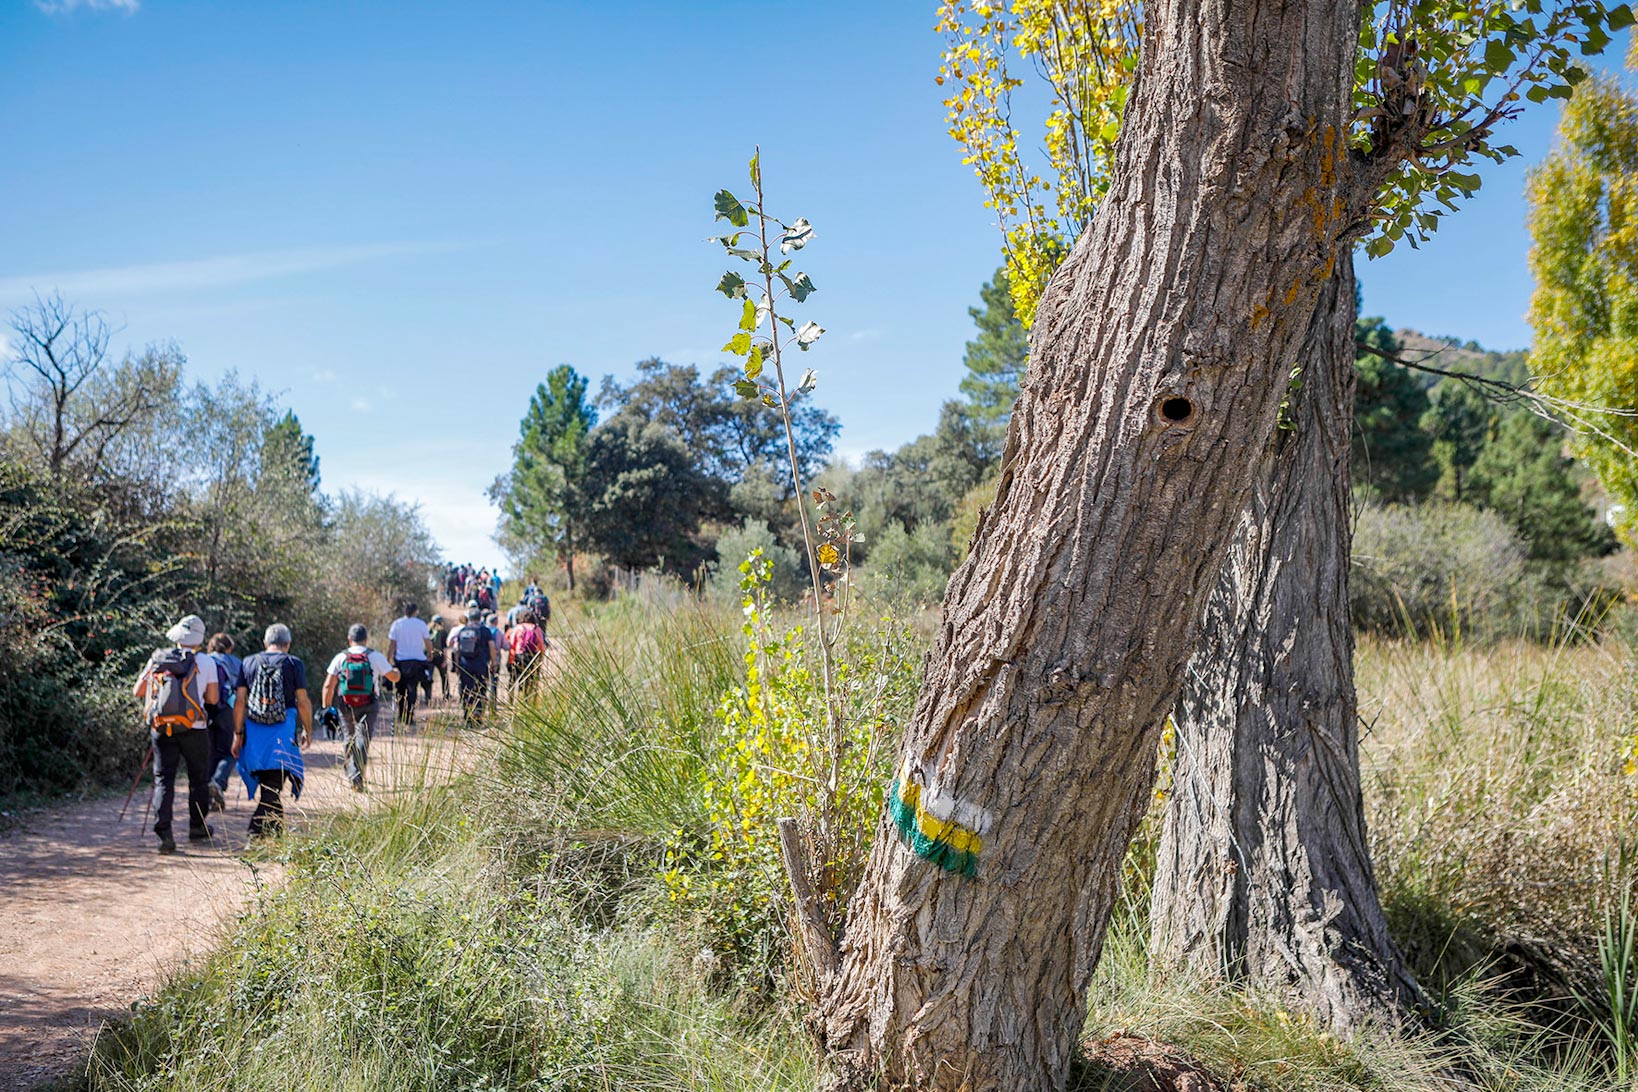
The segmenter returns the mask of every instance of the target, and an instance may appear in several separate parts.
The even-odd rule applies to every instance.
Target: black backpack
[[[485,627],[471,623],[462,626],[456,637],[456,647],[460,660],[460,666],[470,672],[481,672],[488,668],[490,656],[490,635]]]
[[[281,724],[285,721],[289,707],[285,701],[283,658],[262,657],[257,659],[255,675],[248,680],[247,689],[246,716],[249,720],[266,725]]]

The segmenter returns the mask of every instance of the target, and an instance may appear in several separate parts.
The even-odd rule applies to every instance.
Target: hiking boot
[[[190,829],[188,837],[190,842],[210,841],[214,836],[214,828],[207,826],[196,829]]]
[[[158,853],[162,855],[171,855],[176,853],[177,849],[177,845],[173,837],[169,833],[161,835],[158,848]]]
[[[222,789],[213,782],[208,787],[210,802],[210,812],[224,812],[226,807],[225,797]]]

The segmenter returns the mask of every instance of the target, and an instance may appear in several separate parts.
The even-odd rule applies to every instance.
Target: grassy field
[[[566,672],[538,701],[512,709],[508,727],[477,741],[473,776],[427,789],[371,819],[343,821],[287,847],[290,882],[267,893],[208,964],[185,973],[99,1040],[86,1082],[95,1089],[814,1089],[813,1057],[786,979],[782,886],[766,823],[801,804],[812,788],[799,776],[816,686],[802,637],[770,615],[630,596],[589,614],[567,605],[553,627],[565,637]],[[1619,952],[1636,931],[1619,909],[1633,859],[1635,690],[1632,648],[1617,639],[1552,646],[1363,642],[1359,651],[1367,806],[1385,901],[1405,951],[1445,1008],[1439,1032],[1377,1033],[1341,1043],[1270,1001],[1149,974],[1143,889],[1130,889],[1093,988],[1083,1089],[1132,1087],[1098,1060],[1137,1035],[1173,1044],[1224,1089],[1609,1089],[1629,1087],[1638,1068],[1625,1035],[1638,1021],[1608,1010],[1608,963],[1625,986]],[[874,744],[853,768],[861,810],[878,808],[885,762],[913,696],[926,629],[862,610],[851,623],[846,684],[849,717]]]

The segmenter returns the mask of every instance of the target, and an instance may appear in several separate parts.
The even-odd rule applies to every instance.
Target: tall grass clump
[[[281,884],[267,888],[205,963],[186,969],[124,1021],[99,1035],[84,1084],[95,1090],[334,1089],[744,1090],[812,1088],[813,1059],[799,1024],[774,1007],[751,1008],[713,986],[708,959],[641,913],[621,913],[611,920],[585,914],[587,875],[558,868],[521,869],[481,815],[494,797],[473,778],[407,793],[382,812],[335,822],[315,837],[291,841]]]
[[[1638,762],[1634,762],[1638,703],[1633,649],[1622,640],[1560,640],[1547,645],[1515,640],[1483,648],[1457,642],[1394,642],[1366,637],[1357,650],[1362,721],[1362,775],[1374,856],[1393,932],[1427,985],[1438,987],[1486,966],[1531,994],[1567,1002],[1576,992],[1595,988],[1605,913],[1632,883],[1631,869],[1620,864],[1638,818]]]

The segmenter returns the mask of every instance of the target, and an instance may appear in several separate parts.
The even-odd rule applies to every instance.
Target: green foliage
[[[986,431],[986,454],[998,458],[1005,431],[1027,367],[1028,347],[1027,331],[1017,317],[1006,269],[1004,265],[980,290],[981,306],[969,307],[969,313],[978,328],[978,336],[967,342],[963,362],[968,372],[961,380],[960,389],[968,401],[968,411],[978,427]]]
[[[957,563],[966,559],[982,512],[995,498],[999,474],[994,473],[987,476],[971,488],[956,505],[950,524],[950,541]]]
[[[716,539],[718,563],[711,577],[712,592],[724,601],[740,602],[742,596],[742,574],[733,559],[744,559],[756,552],[769,565],[769,577],[766,590],[775,600],[790,603],[798,602],[809,587],[807,569],[800,551],[781,544],[766,523],[748,518],[740,525],[727,528]]]
[[[795,495],[789,470],[782,467],[788,457],[787,440],[781,419],[753,401],[731,396],[732,382],[739,373],[733,368],[718,368],[703,379],[695,366],[678,366],[652,357],[637,364],[637,381],[624,386],[606,378],[598,400],[602,405],[673,430],[695,457],[701,474],[720,483],[730,494],[744,487],[771,489],[779,505],[787,505]],[[799,400],[792,410],[792,435],[803,480],[816,474],[829,457],[841,426],[834,415],[806,400]],[[740,514],[773,520],[779,513],[749,508],[735,508]]]
[[[703,521],[720,503],[712,494],[713,483],[701,473],[688,449],[671,429],[630,416],[617,415],[589,434],[581,486],[586,544],[612,564],[632,570],[656,568],[679,574],[691,574],[708,554],[698,535]]]
[[[1359,511],[1354,536],[1350,596],[1353,621],[1360,629],[1394,635],[1462,634],[1481,641],[1520,634],[1547,635],[1558,620],[1564,593],[1549,588],[1529,563],[1527,550],[1511,526],[1498,514],[1468,505],[1430,502],[1415,506],[1366,504]]]
[[[1370,497],[1391,502],[1411,501],[1426,496],[1437,480],[1438,468],[1431,456],[1432,437],[1420,426],[1430,407],[1426,391],[1404,368],[1368,350],[1355,353],[1356,386],[1351,461],[1354,487]],[[1356,341],[1386,354],[1397,355],[1401,348],[1382,318],[1356,318]]]
[[[1628,6],[1558,0],[1490,0],[1477,6],[1389,0],[1375,5],[1363,21],[1355,74],[1355,122],[1348,141],[1355,153],[1389,167],[1379,186],[1375,231],[1364,247],[1372,258],[1388,253],[1401,238],[1414,246],[1435,231],[1439,218],[1477,191],[1482,178],[1469,169],[1482,158],[1499,164],[1519,152],[1494,138],[1497,126],[1521,113],[1520,95],[1534,102],[1567,97],[1588,76],[1578,58],[1600,52],[1610,41],[1610,33],[1633,23]]]
[[[909,607],[932,605],[940,602],[954,565],[957,550],[946,526],[938,523],[924,523],[908,531],[902,523],[893,522],[877,535],[860,579],[867,594],[877,596],[898,605]]]
[[[0,709],[0,792],[63,791],[128,779],[146,742],[129,689],[135,673],[178,616],[194,612],[247,647],[258,647],[261,628],[276,620],[292,625],[298,653],[312,657],[339,647],[349,622],[384,623],[393,602],[424,595],[437,550],[413,506],[358,493],[331,498],[317,492],[318,462],[298,419],[257,387],[230,373],[213,386],[187,384],[174,348],[114,362],[96,325],[57,300],[43,311],[54,329],[79,328],[87,341],[53,341],[53,352],[77,358],[76,387],[52,386],[25,362],[8,374],[8,409],[0,422]],[[14,326],[39,331],[39,313],[17,319]],[[65,429],[51,426],[60,399]]]
[[[983,429],[976,426],[962,403],[946,402],[941,410],[938,428],[933,434],[919,437],[893,452],[871,451],[850,479],[832,486],[859,515],[870,553],[875,553],[877,540],[894,522],[912,530],[929,524],[947,527],[959,503],[997,465]]]
[[[314,438],[305,433],[298,418],[292,409],[287,411],[269,427],[264,436],[262,448],[263,474],[289,475],[298,486],[304,485],[308,494],[317,494],[321,487],[320,465],[318,456],[314,452]]]
[[[1517,531],[1531,560],[1549,563],[1562,572],[1584,557],[1612,552],[1616,545],[1613,534],[1584,501],[1572,473],[1573,461],[1561,454],[1565,436],[1556,424],[1528,411],[1514,410],[1503,415],[1495,439],[1485,446],[1472,466],[1470,491],[1475,502],[1502,515]]]
[[[720,729],[712,754],[701,771],[700,794],[706,810],[705,830],[678,829],[667,849],[664,879],[673,901],[706,924],[713,950],[724,956],[753,984],[770,980],[784,967],[786,940],[783,924],[786,884],[775,821],[784,816],[807,816],[837,836],[816,865],[821,914],[838,923],[863,869],[897,739],[914,699],[919,670],[910,633],[886,617],[868,631],[848,630],[836,671],[836,686],[844,696],[842,721],[848,734],[833,790],[814,774],[827,766],[831,739],[831,717],[813,636],[801,626],[780,626],[772,612],[773,563],[756,549],[740,564],[744,682],[727,688],[714,708]]]
[[[512,469],[491,487],[490,494],[503,510],[503,534],[532,555],[546,549],[564,559],[572,582],[573,562],[583,533],[579,522],[587,501],[582,490],[589,434],[596,422],[596,409],[586,401],[588,382],[568,364],[555,367],[537,388],[520,426],[520,439],[514,447]]]
[[[150,636],[167,625],[165,593],[189,583],[182,563],[166,558],[181,545],[173,527],[155,526],[133,531],[122,528],[99,510],[100,494],[67,481],[53,482],[25,461],[0,460],[0,711],[0,796],[26,790],[52,792],[73,789],[86,780],[111,782],[136,766],[146,743],[121,699],[148,648]]]
[[[1438,493],[1441,498],[1459,503],[1472,500],[1469,475],[1489,439],[1498,412],[1496,406],[1471,386],[1458,380],[1446,380],[1435,387],[1430,399],[1430,406],[1422,420],[1422,428],[1431,437],[1433,456],[1439,468]]]
[[[1537,284],[1530,315],[1537,339],[1532,364],[1545,393],[1567,401],[1578,426],[1575,447],[1623,513],[1617,530],[1632,543],[1638,539],[1638,416],[1631,413],[1638,404],[1638,246],[1633,245],[1638,201],[1638,97],[1613,80],[1596,79],[1580,89],[1563,114],[1557,147],[1530,176],[1532,268]]]

